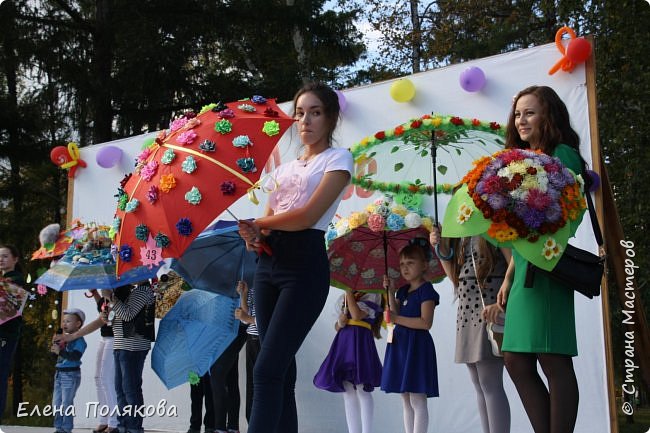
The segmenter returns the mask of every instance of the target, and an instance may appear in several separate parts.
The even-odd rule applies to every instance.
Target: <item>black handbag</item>
[[[529,262],[526,272],[525,287],[533,287],[535,275],[539,273],[544,275],[558,282],[571,288],[585,296],[591,299],[595,296],[599,296],[602,277],[604,272],[605,258],[568,244],[557,264],[552,271],[546,271],[535,266]],[[603,240],[600,228],[589,192],[586,192],[586,197],[588,208],[594,234],[600,248],[603,244]]]

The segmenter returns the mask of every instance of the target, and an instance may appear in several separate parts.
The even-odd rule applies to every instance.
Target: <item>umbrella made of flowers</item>
[[[503,148],[504,128],[497,123],[446,115],[426,114],[418,118],[412,119],[393,128],[379,131],[352,145],[350,149],[357,167],[357,175],[352,178],[352,183],[365,189],[392,194],[434,195],[434,221],[438,222],[437,192],[450,193],[454,184],[458,182],[471,166],[471,162],[481,156],[489,155]]]
[[[252,99],[223,104],[211,104],[202,108],[198,115],[189,112],[172,122],[169,130],[163,132],[138,156],[134,173],[123,181],[118,192],[118,205],[113,226],[114,242],[118,248],[117,273],[121,274],[131,268],[141,265],[153,266],[168,258],[178,258],[205,227],[240,197],[247,195],[256,204],[255,190],[259,189],[261,171],[276,144],[294,120],[282,112],[273,100],[254,95]]]
[[[515,248],[524,258],[538,267],[548,271],[553,270],[566,246],[569,237],[574,235],[586,207],[583,179],[564,166],[559,159],[533,150],[508,149],[480,159],[474,162],[474,167],[462,180],[463,186],[455,192],[447,207],[443,223],[442,235],[448,237],[461,237],[482,235],[495,244]]]

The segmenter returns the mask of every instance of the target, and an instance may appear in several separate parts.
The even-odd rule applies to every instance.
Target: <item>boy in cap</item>
[[[81,376],[80,370],[81,358],[87,346],[86,341],[82,337],[68,343],[60,342],[53,342],[50,351],[57,355],[56,370],[54,384],[53,399],[54,421],[55,433],[71,433],[73,428],[73,420],[75,412],[74,405],[74,398],[80,384]],[[70,334],[79,330],[85,320],[84,312],[76,308],[63,310],[62,328],[63,334]]]

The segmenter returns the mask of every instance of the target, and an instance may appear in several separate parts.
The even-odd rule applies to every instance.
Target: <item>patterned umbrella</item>
[[[430,250],[428,240],[432,222],[431,218],[400,204],[394,204],[385,198],[378,200],[364,211],[352,213],[349,217],[340,219],[328,232],[328,254],[330,266],[330,284],[335,287],[354,290],[383,292],[383,276],[387,275],[402,285],[406,283],[400,276],[399,263],[399,251],[415,238],[420,238],[423,245]],[[440,280],[445,274],[438,259],[433,253],[431,257],[426,278],[430,281]]]
[[[172,122],[169,131],[164,131],[138,157],[135,171],[131,177],[124,181],[118,192],[118,204],[113,229],[115,243],[118,248],[117,273],[121,274],[134,267],[156,265],[166,258],[179,258],[203,229],[216,217],[245,194],[256,204],[255,190],[259,188],[261,171],[276,144],[294,120],[281,112],[274,101],[257,96],[251,99],[225,104],[212,104],[203,108],[199,114],[188,113]]]

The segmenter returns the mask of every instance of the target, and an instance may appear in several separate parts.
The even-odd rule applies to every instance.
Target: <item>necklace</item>
[[[318,153],[312,154],[307,157],[308,158],[302,159],[304,157],[302,157],[298,159],[302,165],[303,167],[307,167],[310,162],[322,152],[320,152]]]

